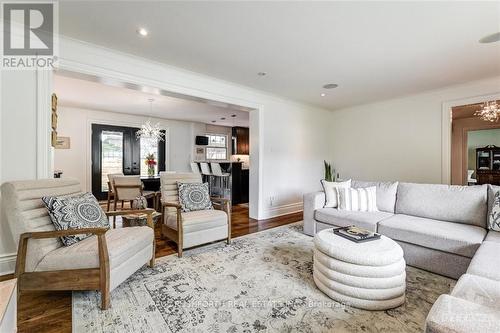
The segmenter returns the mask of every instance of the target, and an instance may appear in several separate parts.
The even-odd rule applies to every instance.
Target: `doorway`
[[[451,154],[451,185],[479,185],[485,183],[492,183],[488,177],[483,177],[486,172],[496,172],[493,165],[488,165],[487,170],[485,165],[479,167],[477,158],[478,154],[485,154],[496,146],[500,146],[500,122],[485,121],[475,114],[483,108],[483,102],[471,104],[461,105],[452,107]],[[500,170],[498,172],[500,178]],[[484,161],[480,158],[479,161]]]
[[[91,149],[92,169],[91,173],[92,181],[92,192],[99,200],[103,200],[107,197],[108,187],[108,174],[119,173],[126,175],[137,175],[146,176],[147,172],[144,161],[144,156],[150,152],[158,156],[158,163],[155,167],[155,174],[165,170],[165,142],[154,140],[154,142],[147,138],[136,138],[136,133],[140,128],[97,124],[92,124],[92,138]]]

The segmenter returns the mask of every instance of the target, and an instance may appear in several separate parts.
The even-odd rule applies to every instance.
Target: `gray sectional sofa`
[[[383,234],[397,241],[403,247],[406,264],[459,280],[451,295],[441,295],[430,311],[426,326],[427,332],[500,332],[500,232],[487,230],[487,217],[492,205],[495,191],[500,191],[500,187],[490,186],[457,186],[388,182],[371,182],[353,181],[351,186],[355,188],[373,186],[377,186],[377,212],[365,212],[343,211],[333,208],[323,208],[325,201],[324,192],[309,193],[304,196],[304,232],[312,236],[322,229],[340,226],[356,225]],[[482,297],[478,294],[479,286],[484,286],[485,290],[495,291]],[[482,324],[476,325],[471,317],[477,311]]]

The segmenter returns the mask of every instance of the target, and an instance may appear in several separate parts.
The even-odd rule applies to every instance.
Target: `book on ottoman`
[[[345,238],[357,243],[380,239],[380,234],[361,228],[357,227],[353,225],[353,226],[342,227],[334,229],[333,228],[333,232],[337,235]]]

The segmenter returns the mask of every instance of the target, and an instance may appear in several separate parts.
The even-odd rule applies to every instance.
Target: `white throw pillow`
[[[500,191],[497,191],[494,195],[493,204],[491,208],[491,212],[489,216],[488,226],[489,230],[500,231]]]
[[[337,188],[338,196],[338,210],[359,211],[378,211],[376,201],[376,188],[374,185],[373,187],[359,188]]]
[[[349,178],[349,180],[341,182],[330,182],[325,180],[321,180],[321,183],[323,187],[325,194],[325,203],[324,207],[336,208],[338,205],[337,196],[338,198],[337,190],[335,189],[340,188],[350,188],[351,186],[351,181]]]

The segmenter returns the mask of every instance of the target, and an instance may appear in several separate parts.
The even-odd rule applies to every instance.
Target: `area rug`
[[[158,259],[155,268],[144,267],[111,293],[111,309],[104,311],[99,310],[100,296],[97,292],[73,292],[73,332],[225,332],[229,333],[274,332],[421,332],[428,312],[439,295],[448,292],[454,280],[410,267],[407,271],[407,299],[404,305],[392,310],[373,312],[356,309],[333,301],[316,288],[312,278],[312,238],[302,233],[302,223],[276,228],[234,239],[232,244],[217,243],[184,252],[183,259],[174,255]]]

